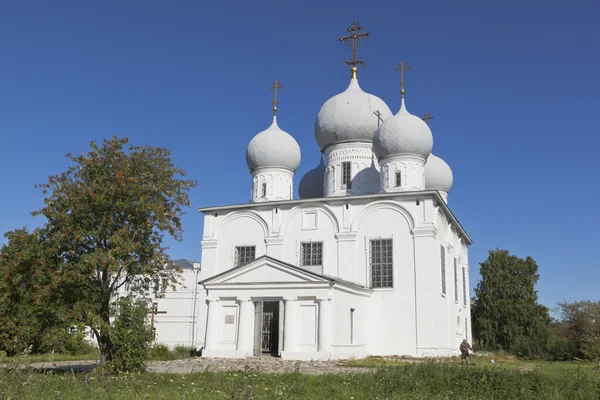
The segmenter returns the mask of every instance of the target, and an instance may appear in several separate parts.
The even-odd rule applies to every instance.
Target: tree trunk
[[[113,347],[110,335],[110,296],[104,296],[100,309],[100,316],[102,319],[102,324],[99,330],[98,335],[98,344],[100,352],[100,360],[102,364],[109,362],[113,360]]]

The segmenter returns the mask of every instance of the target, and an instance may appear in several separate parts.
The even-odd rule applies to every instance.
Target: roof
[[[470,246],[473,242],[441,196],[437,190],[424,190],[422,191],[410,191],[404,192],[384,193],[361,195],[352,195],[333,197],[312,198],[265,202],[259,203],[247,203],[234,205],[206,207],[200,208],[197,210],[203,213],[208,213],[220,211],[229,211],[245,209],[250,209],[271,208],[275,206],[293,206],[305,203],[346,203],[358,200],[375,200],[397,198],[411,198],[427,196],[432,197],[436,200],[445,214],[456,226],[458,231]]]
[[[315,277],[315,278],[327,281],[331,283],[338,284],[360,290],[371,290],[370,288],[356,283],[316,273],[294,265],[272,257],[270,256],[264,255],[257,258],[249,263],[238,266],[225,271],[198,282],[198,284],[204,284],[236,271],[247,267],[248,265],[257,263],[262,260],[269,260],[280,264],[290,269]]]
[[[178,260],[172,260],[172,263],[182,269],[193,269],[194,267],[194,261],[186,259],[182,259]]]

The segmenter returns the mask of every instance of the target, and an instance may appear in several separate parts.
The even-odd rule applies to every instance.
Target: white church
[[[320,164],[299,179],[299,200],[293,197],[295,173],[301,161],[301,151],[294,137],[280,128],[276,115],[279,84],[276,80],[273,123],[250,141],[245,157],[253,181],[250,203],[201,208],[204,218],[201,267],[192,263],[184,270],[185,288],[158,300],[154,320],[158,342],[190,345],[201,349],[204,357],[245,357],[267,355],[296,360],[323,360],[386,356],[433,357],[455,355],[463,338],[471,341],[468,250],[471,240],[447,205],[453,177],[450,167],[432,153],[433,137],[427,121],[408,112],[404,97],[404,71],[410,69],[402,62],[402,98],[400,110],[394,115],[382,99],[361,89],[357,76],[356,44],[365,35],[355,23],[343,39],[352,45],[351,78],[346,90],[325,101],[316,118],[314,133],[322,154]]]

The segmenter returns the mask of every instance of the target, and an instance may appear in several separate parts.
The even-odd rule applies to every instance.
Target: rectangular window
[[[370,241],[370,286],[373,288],[389,288],[393,287],[393,254],[392,239],[379,239]]]
[[[395,175],[395,186],[398,187],[402,186],[401,172],[396,172]]]
[[[462,276],[463,294],[463,305],[466,306],[467,302],[467,297],[466,278],[466,271],[464,266],[462,269]]]
[[[267,185],[268,184],[264,183],[262,185],[262,197],[266,197],[267,193]]]
[[[235,267],[247,264],[255,259],[255,246],[236,246],[235,251]]]
[[[349,162],[342,162],[342,185],[346,185],[344,186],[348,189],[352,188],[351,187],[351,163]]]
[[[323,242],[306,242],[301,244],[301,255],[300,266],[322,266]]]
[[[441,253],[441,282],[442,294],[446,295],[446,281],[445,260],[445,248],[442,246],[440,246]]]
[[[455,301],[458,301],[458,285],[457,266],[457,260],[455,257],[454,262],[454,295]]]

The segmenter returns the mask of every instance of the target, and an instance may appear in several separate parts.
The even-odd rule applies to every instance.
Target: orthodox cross
[[[158,308],[158,303],[152,303],[152,305],[151,309],[149,313],[151,314],[151,329],[154,335],[154,325],[155,315],[160,314],[167,314],[167,311],[159,311]]]
[[[402,97],[403,99],[405,93],[405,89],[404,72],[412,69],[411,67],[407,65],[403,60],[398,66],[398,68],[395,68],[394,71],[400,71],[401,73],[401,84],[400,82],[401,90]]]
[[[377,117],[378,119],[378,127],[379,125],[379,124],[383,122],[382,115],[379,110],[377,110],[373,112]]]
[[[358,45],[361,39],[370,35],[370,32],[357,33],[363,28],[360,26],[358,26],[356,21],[354,21],[351,27],[346,30],[352,34],[346,36],[340,37],[339,41],[347,42],[350,47],[351,45],[352,53],[352,60],[348,61],[344,59],[344,64],[348,66],[352,66],[351,70],[352,72],[352,79],[356,79],[357,65],[366,65],[362,60],[356,60],[356,53]]]
[[[275,116],[277,111],[278,110],[277,105],[279,103],[277,99],[278,91],[278,89],[282,89],[283,87],[277,79],[275,82],[274,80],[273,86],[269,87],[269,90],[274,90],[274,95],[273,106],[274,104],[273,110]]]
[[[427,111],[422,118],[422,120],[426,122],[427,125],[428,123],[428,121],[435,118],[434,117],[434,116],[430,114]]]

